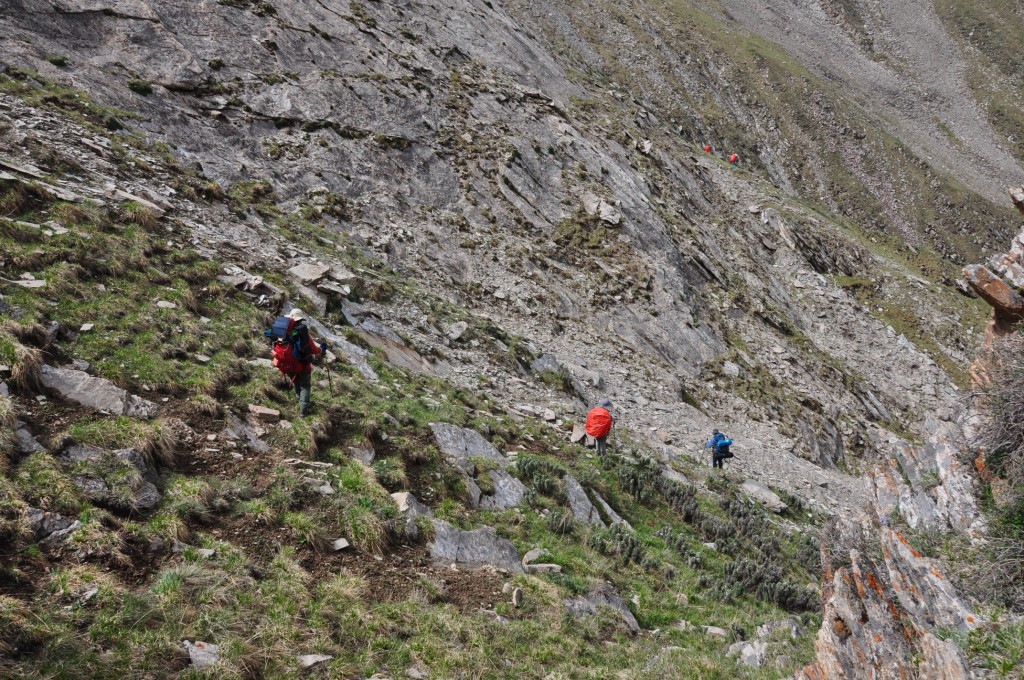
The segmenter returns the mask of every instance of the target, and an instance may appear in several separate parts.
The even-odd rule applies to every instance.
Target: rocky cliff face
[[[738,473],[796,496],[823,514],[856,514],[872,501],[876,520],[898,511],[912,527],[950,527],[972,535],[980,530],[967,475],[958,462],[962,417],[955,407],[983,318],[979,301],[959,294],[953,262],[972,261],[997,239],[1007,238],[1008,210],[990,202],[992,177],[1018,168],[987,130],[967,135],[956,120],[945,123],[958,143],[935,142],[928,107],[877,108],[829,82],[836,64],[795,48],[803,69],[779,46],[738,27],[737,20],[788,46],[764,15],[773,3],[725,4],[720,15],[677,3],[501,3],[448,0],[439,4],[221,0],[182,4],[168,0],[12,0],[0,12],[2,67],[20,85],[47,91],[34,104],[4,97],[3,151],[14,166],[31,159],[54,175],[64,157],[76,160],[70,183],[79,194],[104,201],[120,190],[165,212],[176,238],[227,264],[245,287],[249,271],[276,272],[317,316],[355,327],[394,363],[480,389],[516,414],[577,418],[598,396],[612,396],[624,426],[646,434],[665,460],[704,457],[700,442],[714,425],[734,436]],[[932,634],[967,610],[894,533],[882,528],[882,559],[851,551],[849,567],[836,565],[816,674],[853,678],[868,660],[883,675],[921,655],[948,669],[959,657]],[[424,293],[385,294],[355,304],[327,235],[344,239]],[[110,142],[49,115],[46,97],[62,98],[24,69],[83,91],[109,107]],[[116,127],[165,145],[174,161],[203,175],[202,183],[145,171],[146,154],[125,155]],[[898,90],[900,69],[857,57],[856,64]],[[836,20],[816,10],[800,31],[834,30]],[[366,376],[365,350],[332,335]],[[904,59],[921,83],[929,73],[910,45]],[[980,169],[981,182],[966,190],[951,178]],[[938,95],[965,97],[959,82],[936,85]],[[899,633],[897,646],[879,649],[873,635]],[[872,89],[853,68],[840,82]],[[721,160],[733,150],[742,158],[738,169]],[[28,152],[39,145],[53,152],[39,159]],[[1014,260],[998,271],[1013,277]]]

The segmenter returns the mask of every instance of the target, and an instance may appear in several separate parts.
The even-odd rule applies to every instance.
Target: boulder
[[[517,552],[513,544],[506,539],[499,537],[491,527],[484,527],[471,531],[463,531],[444,521],[435,519],[433,522],[434,536],[428,547],[431,556],[435,561],[473,567],[491,566],[513,573],[522,573],[523,569]]]
[[[574,617],[593,616],[598,614],[600,608],[607,607],[615,610],[630,633],[635,634],[640,631],[640,627],[634,616],[625,603],[612,587],[606,583],[602,582],[593,585],[587,595],[564,600],[564,605],[568,613]]]
[[[157,404],[130,394],[107,380],[92,376],[82,371],[65,368],[60,368],[44,365],[41,369],[41,376],[44,387],[68,400],[76,402],[87,407],[110,412],[114,414],[143,418],[154,418],[158,412]]]
[[[26,424],[21,421],[17,421],[15,425],[15,440],[14,444],[16,452],[22,455],[29,455],[36,452],[45,452],[46,449],[38,442],[28,429]]]
[[[509,464],[505,456],[501,455],[484,437],[474,430],[463,428],[447,423],[430,423],[439,450],[454,463],[465,469],[465,463],[472,463],[469,459],[475,457],[484,459],[492,462],[503,468]]]
[[[404,514],[406,518],[405,532],[407,536],[415,537],[419,535],[418,528],[415,519],[420,516],[433,517],[432,512],[430,508],[418,500],[414,495],[409,492],[399,492],[390,494],[398,508],[399,512]]]
[[[729,647],[727,656],[739,656],[741,663],[746,666],[756,668],[760,668],[763,662],[767,649],[767,644],[763,641],[757,641],[753,642],[739,642],[735,643]]]
[[[494,490],[492,495],[481,495],[478,502],[478,507],[488,509],[506,509],[518,506],[526,492],[526,487],[516,478],[504,470],[492,470],[487,473],[491,480]]]
[[[963,275],[976,293],[992,306],[998,318],[1007,319],[1019,319],[1024,317],[1024,297],[1014,290],[1002,279],[982,265],[971,265],[963,268]]]
[[[302,284],[307,284],[314,283],[327,276],[331,269],[329,265],[314,263],[303,263],[289,268],[288,273],[290,274]]]
[[[788,509],[788,506],[773,492],[769,488],[754,480],[748,479],[742,483],[739,490],[749,497],[762,504],[774,512],[780,513]]]
[[[563,479],[565,490],[571,510],[578,521],[593,526],[604,528],[604,524],[598,511],[589,500],[585,490],[579,482],[570,475],[565,475]]]
[[[574,424],[570,439],[571,443],[578,444],[583,443],[587,436],[586,431],[584,426],[580,424]]]
[[[547,550],[536,548],[526,553],[521,562],[524,569],[527,573],[547,573],[549,572],[560,573],[562,569],[561,565],[546,563],[536,564],[534,561],[548,554]]]
[[[368,466],[372,464],[375,458],[375,452],[371,446],[366,446],[362,447],[349,447],[349,453],[352,458]]]
[[[36,540],[41,542],[44,547],[51,547],[62,542],[82,525],[80,521],[68,518],[56,513],[44,511],[37,508],[29,508],[27,513],[28,519]]]
[[[464,321],[458,321],[449,326],[446,333],[447,337],[453,342],[459,340],[468,329],[470,325]]]

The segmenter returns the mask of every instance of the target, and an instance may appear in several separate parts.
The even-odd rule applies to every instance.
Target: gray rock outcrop
[[[596,616],[602,607],[610,608],[616,612],[629,632],[635,634],[640,631],[640,627],[634,616],[625,603],[612,586],[602,582],[593,585],[587,595],[564,600],[564,607],[573,617]]]
[[[44,365],[41,369],[41,379],[44,387],[68,400],[76,402],[84,406],[116,414],[142,418],[154,418],[158,413],[158,406],[148,400],[132,395],[105,379],[92,376],[82,371]]]
[[[442,520],[433,520],[434,536],[427,548],[435,561],[471,567],[491,566],[512,573],[522,573],[523,569],[517,552],[512,542],[498,536],[492,527],[483,527],[470,531],[463,531]]]
[[[527,488],[517,479],[505,470],[509,464],[508,459],[497,451],[486,439],[476,431],[446,423],[431,423],[430,425],[439,448],[449,461],[463,471],[469,492],[471,505],[475,507],[495,509],[506,509],[519,505]],[[480,486],[479,474],[487,474],[494,492],[488,494],[483,493]],[[477,459],[487,465],[490,469],[483,471],[477,470],[477,465],[473,459]]]
[[[787,508],[786,504],[772,491],[766,486],[757,481],[748,479],[743,482],[740,486],[740,491],[749,497],[763,505],[774,512],[779,513],[784,512]]]
[[[591,502],[581,484],[573,476],[566,474],[563,479],[566,495],[571,509],[576,519],[582,523],[603,528],[604,524],[598,511]]]

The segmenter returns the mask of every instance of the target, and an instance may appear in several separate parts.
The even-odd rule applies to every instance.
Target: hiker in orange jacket
[[[710,144],[705,144],[704,148],[703,149],[705,153],[710,153],[712,149],[712,148]]]
[[[607,440],[614,424],[615,419],[611,411],[613,403],[607,398],[603,398],[597,406],[589,411],[585,425],[586,433],[595,439],[597,444],[597,452],[599,456],[605,456],[607,448]]]
[[[732,166],[737,166],[738,162],[739,159],[737,154],[736,153],[732,153],[729,158],[729,161]]]

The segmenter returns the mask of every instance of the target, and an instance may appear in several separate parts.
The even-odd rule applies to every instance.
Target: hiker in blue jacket
[[[715,428],[711,439],[705,444],[705,448],[712,448],[712,467],[724,468],[724,459],[732,457],[729,447],[732,443],[732,440]]]

